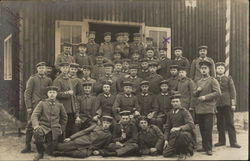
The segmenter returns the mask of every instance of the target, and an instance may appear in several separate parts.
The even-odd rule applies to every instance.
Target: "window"
[[[58,53],[59,55],[61,51],[61,44],[65,43],[65,42],[73,44],[73,50],[76,50],[75,49],[74,45],[76,45],[82,42],[85,42],[86,32],[86,27],[84,27],[85,22],[73,21],[56,21],[56,29],[55,42],[56,48],[55,46],[56,51],[55,56],[57,57]],[[71,52],[74,53],[73,51]]]
[[[4,80],[12,80],[12,34],[10,34],[4,41]]]
[[[171,59],[171,30],[170,28],[156,27],[152,27],[146,26],[145,29],[145,33],[146,37],[152,37],[154,41],[153,42],[154,46],[156,46],[158,48],[162,46],[168,47],[167,48],[167,57]]]

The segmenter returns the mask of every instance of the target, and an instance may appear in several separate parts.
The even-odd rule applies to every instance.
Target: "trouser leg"
[[[166,157],[170,157],[175,154],[176,154],[176,146],[175,142],[176,142],[177,135],[174,134],[176,133],[171,133],[169,137],[169,141],[167,142],[169,142],[167,146],[163,151],[163,156]]]
[[[191,143],[192,145],[193,140],[192,142],[192,137],[190,133],[188,132],[180,132],[179,135],[176,140],[176,145],[177,153],[185,154],[192,153],[193,153],[192,149],[189,148],[193,146],[190,146]]]
[[[133,154],[138,154],[138,145],[135,143],[128,143],[126,144],[122,147],[116,150],[117,154],[117,156],[131,156]]]
[[[67,138],[74,134],[75,128],[75,118],[74,113],[70,113],[66,114],[68,115],[68,120],[66,126],[65,137]]]
[[[47,154],[49,155],[53,154],[54,150],[55,150],[58,143],[58,139],[57,138],[53,138],[52,135],[51,131],[50,133],[48,133],[45,137],[48,147],[47,145]]]
[[[234,124],[233,114],[234,114],[231,108],[232,107],[225,107],[225,114],[224,112],[225,118],[225,122],[228,132],[229,137],[230,145],[235,145],[233,144],[237,143],[236,134],[236,132]]]
[[[76,150],[77,148],[74,142],[72,141],[68,141],[70,142],[60,143],[58,144],[56,148],[58,151],[66,151],[64,152],[69,151]]]
[[[212,152],[212,138],[213,122],[213,114],[205,114],[205,115],[204,119],[205,118],[204,122],[205,128],[204,127],[205,132],[205,136],[206,140],[205,143],[206,147],[206,151],[210,151],[211,150]]]
[[[217,107],[217,109],[218,113],[216,114],[217,120],[217,128],[219,136],[219,143],[223,143],[224,144],[226,143],[225,132],[225,119],[224,115],[225,116],[223,107]]]
[[[205,128],[204,121],[205,117],[204,119],[204,114],[197,114],[196,117],[197,115],[197,119],[199,127],[202,140],[202,145],[203,149],[207,150],[205,149],[207,148],[205,142],[206,144],[206,139]]]

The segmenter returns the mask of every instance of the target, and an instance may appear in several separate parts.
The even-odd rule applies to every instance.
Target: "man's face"
[[[70,54],[72,49],[71,48],[70,46],[63,46],[63,52],[69,54]]]
[[[144,130],[147,129],[148,125],[148,122],[145,120],[141,120],[139,123],[140,128]]]
[[[108,66],[104,68],[106,74],[112,74],[113,68],[114,67]]]
[[[57,91],[53,90],[49,90],[47,93],[49,99],[55,99],[57,95]]]
[[[173,108],[177,108],[181,107],[181,102],[179,98],[176,98],[171,100],[171,105],[172,103]]]
[[[177,50],[176,49],[174,53],[176,57],[178,57],[182,56],[182,50],[178,49]]]
[[[156,73],[157,69],[157,67],[155,66],[149,66],[149,71],[152,73]]]
[[[152,50],[147,50],[146,55],[148,56],[146,57],[152,58],[154,55],[154,51]]]
[[[225,73],[225,67],[221,65],[216,67],[216,72],[217,74],[221,74],[221,75]]]
[[[125,35],[127,36],[123,36],[123,38],[124,42],[128,42],[129,40],[129,36]]]
[[[207,50],[205,49],[200,49],[199,52],[200,57],[202,57],[202,58],[206,57],[207,53]]]
[[[208,75],[210,70],[209,71],[209,67],[205,65],[203,65],[200,67],[200,71],[202,75]]]
[[[160,58],[165,57],[166,57],[166,51],[164,50],[160,50],[159,53]]]
[[[160,88],[163,93],[167,93],[168,92],[168,88],[169,88],[167,84],[162,84],[161,83]]]
[[[74,67],[70,67],[69,69],[69,73],[73,75],[75,75],[77,73],[78,69]]]
[[[102,125],[103,129],[107,130],[107,128],[108,130],[111,125],[111,122],[107,121],[102,121]]]
[[[81,45],[78,49],[80,53],[86,53],[87,49],[86,47],[82,46]]]
[[[105,36],[104,38],[105,42],[110,42],[111,40],[111,36],[107,35],[109,36]]]
[[[140,42],[141,41],[141,37],[135,37],[133,38],[135,42]]]
[[[68,73],[69,69],[69,66],[61,66],[60,68],[61,72],[65,74]]]
[[[88,36],[89,40],[94,41],[95,37],[95,34],[89,34],[89,38]]]
[[[127,62],[123,62],[123,67],[124,69],[128,69],[129,67],[129,63]]]
[[[129,69],[130,75],[134,77],[135,76],[137,75],[138,69]]]
[[[148,46],[152,46],[153,45],[153,41],[149,40],[146,40],[147,47]]]
[[[122,71],[122,64],[118,63],[117,64],[116,63],[114,67],[116,72],[117,70],[118,72]]]
[[[84,93],[86,94],[90,94],[92,89],[92,86],[87,85],[86,84],[83,88]]]
[[[103,63],[103,57],[96,57],[96,62],[99,64]]]
[[[134,53],[132,56],[132,59],[135,60],[139,60],[139,54],[138,53]]]
[[[123,43],[123,36],[118,36],[116,39],[117,41],[121,43],[122,41]]]
[[[146,84],[142,85],[141,84],[141,89],[142,93],[147,93],[149,89],[149,85],[144,85]]]
[[[142,62],[141,65],[144,70],[147,69],[148,69],[148,62]]]
[[[180,70],[179,72],[179,76],[182,78],[185,78],[187,74],[188,73],[184,70]]]
[[[83,74],[86,78],[87,77],[90,75],[90,70],[85,68],[84,70],[83,68]]]
[[[178,74],[178,70],[175,68],[171,68],[170,71],[170,73],[172,76],[176,76]]]
[[[119,54],[114,54],[114,59],[116,60],[120,60],[121,59],[121,55]]]
[[[130,86],[124,86],[123,88],[125,93],[127,94],[131,94],[132,90],[132,87]]]
[[[52,72],[52,67],[48,66],[46,66],[46,72],[49,76]]]
[[[111,88],[110,85],[106,84],[105,85],[104,83],[103,88],[104,93],[109,93]]]
[[[129,123],[130,119],[130,116],[121,116],[121,124],[125,125]]]
[[[37,69],[38,74],[43,75],[45,74],[46,70],[46,66],[38,66]]]

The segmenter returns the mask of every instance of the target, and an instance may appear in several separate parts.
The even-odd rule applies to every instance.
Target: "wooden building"
[[[201,45],[208,45],[208,55],[216,61],[225,61],[225,54],[226,16],[227,0],[49,0],[31,1],[27,0],[18,2],[6,1],[1,1],[1,10],[8,18],[1,19],[2,22],[1,27],[7,29],[1,37],[1,43],[8,35],[12,34],[12,39],[17,43],[12,51],[12,80],[4,80],[4,69],[9,67],[3,67],[5,58],[1,54],[1,91],[7,87],[14,88],[15,93],[12,92],[4,95],[1,101],[10,103],[9,106],[15,106],[16,111],[21,111],[25,109],[23,101],[23,94],[26,82],[30,75],[34,73],[36,63],[43,61],[53,64],[58,53],[60,53],[60,44],[63,42],[69,42],[73,43],[86,42],[86,32],[94,29],[97,33],[96,42],[103,41],[103,33],[111,30],[113,38],[115,33],[122,31],[127,31],[131,34],[135,32],[141,32],[145,37],[152,36],[157,46],[161,45],[164,39],[167,37],[168,57],[171,57],[173,53],[171,49],[175,46],[182,46],[184,55],[191,61],[198,55],[197,48]],[[231,0],[230,57],[230,73],[235,81],[237,92],[238,111],[248,111],[248,89],[249,77],[248,73],[249,57],[249,32],[248,7],[249,5],[247,0]],[[13,16],[17,18],[10,22],[9,21]],[[9,22],[12,27],[7,27]],[[1,53],[4,47],[1,46]],[[14,104],[9,102],[17,102]]]

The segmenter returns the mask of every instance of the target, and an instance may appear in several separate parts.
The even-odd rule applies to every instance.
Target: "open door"
[[[154,41],[155,42],[153,42],[158,49],[160,46],[164,46],[167,47],[167,56],[170,60],[171,58],[171,29],[169,28],[159,27],[155,27],[145,26],[145,36],[148,37],[152,37]]]

